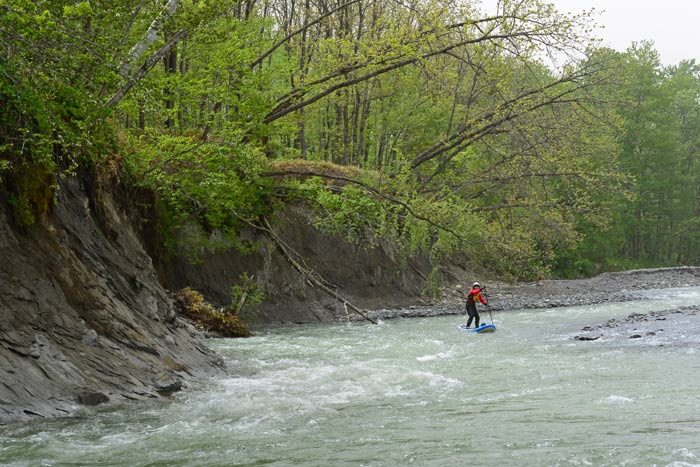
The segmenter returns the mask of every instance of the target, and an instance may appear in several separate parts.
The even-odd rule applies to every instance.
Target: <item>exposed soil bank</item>
[[[173,291],[188,286],[198,291],[210,302],[219,307],[227,306],[231,300],[231,288],[242,272],[254,277],[258,285],[264,292],[265,298],[261,304],[243,311],[240,315],[253,329],[274,325],[327,322],[349,319],[364,319],[342,300],[363,310],[394,308],[428,303],[422,293],[432,266],[426,258],[404,259],[393,243],[379,239],[372,243],[352,244],[337,236],[327,235],[314,228],[312,214],[305,206],[287,205],[284,210],[278,213],[272,227],[287,250],[295,253],[293,260],[323,279],[330,289],[338,293],[343,299],[333,296],[314,284],[294,267],[283,250],[270,236],[258,231],[247,230],[241,238],[257,246],[257,251],[244,256],[233,249],[227,252],[205,254],[200,263],[191,263],[184,257],[170,258],[165,266],[160,266],[162,282]]]

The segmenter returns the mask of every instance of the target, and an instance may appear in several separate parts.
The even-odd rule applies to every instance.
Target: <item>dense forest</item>
[[[28,229],[53,207],[61,176],[118,177],[136,190],[147,190],[164,240],[173,248],[217,248],[208,232],[218,231],[235,240],[241,228],[269,229],[267,220],[288,203],[306,203],[316,214],[317,227],[363,244],[392,238],[405,255],[428,254],[436,264],[457,254],[501,276],[514,278],[571,277],[633,267],[700,263],[700,66],[691,60],[663,67],[652,43],[641,41],[622,53],[597,46],[591,14],[565,15],[541,0],[501,0],[491,15],[469,0],[0,0],[0,195],[18,229]]]

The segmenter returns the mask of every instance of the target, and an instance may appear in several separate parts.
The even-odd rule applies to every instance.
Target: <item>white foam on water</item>
[[[232,426],[235,431],[248,432],[257,428],[264,424],[268,426],[275,426],[277,422],[283,421],[282,417],[277,416],[273,413],[266,414],[253,414],[242,418],[236,421]]]
[[[423,371],[413,371],[409,374],[415,378],[431,387],[438,387],[448,389],[452,389],[464,386],[463,382],[457,379],[446,377],[444,375]]]
[[[672,453],[673,455],[682,457],[687,459],[691,459],[693,460],[698,458],[693,452],[686,448],[682,448],[680,449],[674,450]]]
[[[611,395],[599,401],[602,403],[609,404],[621,404],[634,403],[635,401],[634,399],[623,396],[617,395]]]
[[[343,324],[272,329],[250,339],[209,341],[229,362],[230,375],[176,395],[171,402],[95,411],[82,419],[7,427],[0,432],[0,456],[12,467],[42,465],[213,465],[388,466],[412,464],[424,466],[473,465],[476,457],[480,466],[603,465],[651,465],[675,467],[700,467],[696,454],[698,390],[697,344],[682,342],[661,347],[642,345],[644,339],[580,343],[572,338],[583,328],[630,315],[631,311],[664,309],[668,303],[610,304],[573,308],[500,313],[498,333],[471,336],[455,329],[455,317],[387,321],[381,325]],[[687,292],[673,303],[693,305],[700,295]],[[679,333],[692,340],[692,331],[679,324]]]
[[[439,352],[436,354],[428,355],[424,355],[416,358],[417,361],[423,362],[432,361],[451,358],[455,356],[455,352],[454,348],[447,351]]]

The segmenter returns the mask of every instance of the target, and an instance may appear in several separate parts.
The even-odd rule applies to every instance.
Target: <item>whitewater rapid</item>
[[[658,322],[659,332],[637,340],[615,335],[584,343],[575,339],[581,328],[636,313],[700,304],[700,288],[668,289],[643,301],[564,308],[508,311],[492,314],[498,330],[490,334],[467,333],[456,329],[465,319],[459,316],[390,320],[377,325],[358,323],[269,329],[250,339],[210,341],[225,358],[230,372],[226,378],[193,385],[167,403],[144,404],[86,413],[82,417],[0,427],[0,464],[10,466],[403,466],[504,466],[635,465],[700,466],[700,361],[693,335],[678,337],[691,324]]]

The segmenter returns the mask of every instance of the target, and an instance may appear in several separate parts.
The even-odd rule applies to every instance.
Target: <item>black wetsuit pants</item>
[[[475,323],[475,328],[479,327],[480,317],[475,302],[467,301],[466,304],[466,310],[469,317],[467,323],[467,327],[471,327],[472,319]]]

